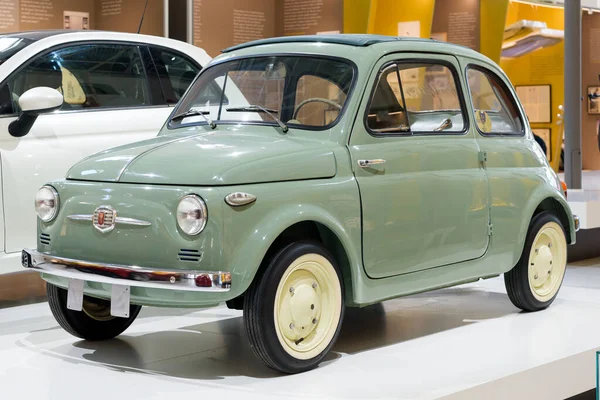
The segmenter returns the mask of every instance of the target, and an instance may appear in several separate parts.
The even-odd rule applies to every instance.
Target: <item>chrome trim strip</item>
[[[130,225],[139,226],[152,226],[151,222],[146,221],[132,218],[124,217],[118,217],[114,220],[116,224]],[[93,214],[75,214],[67,216],[68,219],[76,221],[93,221]]]
[[[67,216],[68,219],[78,221],[92,221],[93,217],[93,215],[91,214],[74,214],[76,215],[71,215]]]
[[[54,256],[25,248],[22,252],[22,266],[27,269],[37,271],[41,273],[65,278],[78,279],[90,282],[94,282],[123,285],[135,287],[204,292],[226,292],[230,290],[231,284],[231,276],[229,272],[218,271],[172,270],[158,270],[137,266],[97,263]],[[198,277],[204,277],[204,280],[208,279],[211,285],[210,287],[200,287],[195,284]]]
[[[153,225],[150,222],[142,220],[132,218],[124,217],[117,217],[115,221],[116,224],[121,224],[139,226],[149,226]]]

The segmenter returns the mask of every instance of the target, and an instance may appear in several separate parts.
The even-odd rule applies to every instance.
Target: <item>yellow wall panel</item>
[[[524,85],[547,84],[551,85],[551,108],[552,123],[532,123],[532,128],[552,128],[552,141],[551,146],[552,158],[551,163],[553,168],[557,170],[560,156],[560,148],[562,141],[562,125],[557,124],[558,106],[564,102],[564,42],[547,48],[541,49],[514,59],[501,59],[500,64],[510,79],[514,86]],[[564,12],[561,8],[538,6],[521,3],[511,2],[508,6],[506,21],[506,26],[521,20],[544,21],[550,29],[564,29]]]
[[[431,34],[431,26],[432,24],[435,0],[421,0],[417,1],[411,0],[404,1],[394,0],[372,0],[370,6],[368,29],[368,33],[398,36],[398,22],[420,21],[420,37],[429,38]]]
[[[503,32],[505,27],[505,23],[507,19],[507,13],[509,6],[509,0],[480,0],[480,52],[499,64],[503,37]]]
[[[344,33],[367,33],[370,7],[371,0],[344,0],[344,6],[343,10],[344,20]]]

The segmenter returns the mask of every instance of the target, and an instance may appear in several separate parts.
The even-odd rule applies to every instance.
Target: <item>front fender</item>
[[[232,274],[232,297],[244,293],[253,281],[266,253],[281,233],[294,224],[306,221],[318,222],[335,234],[343,247],[349,262],[350,276],[344,279],[354,281],[361,270],[360,237],[360,203],[356,183],[352,177],[344,180],[289,182],[259,186],[235,188],[257,195],[257,201],[249,206],[235,208],[227,206],[224,213],[224,253],[223,258]]]
[[[519,239],[517,242],[519,247],[514,251],[518,261],[523,249],[530,223],[534,215],[540,206],[545,207],[549,198],[560,206],[564,215],[557,215],[563,224],[567,234],[569,244],[574,244],[576,239],[576,230],[572,212],[564,196],[556,189],[551,188],[547,185],[541,185],[532,192],[523,210],[523,217],[520,223]]]

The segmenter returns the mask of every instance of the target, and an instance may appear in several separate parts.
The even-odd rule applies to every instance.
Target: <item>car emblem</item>
[[[105,216],[105,212],[103,211],[102,211],[98,213],[98,216],[97,221],[100,226],[104,225]]]
[[[95,209],[92,219],[92,221],[94,228],[103,233],[111,232],[114,229],[117,215],[117,211],[113,208],[109,206],[101,206]]]

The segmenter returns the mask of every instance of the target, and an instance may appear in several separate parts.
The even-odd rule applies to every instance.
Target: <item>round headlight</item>
[[[35,209],[37,214],[41,220],[45,222],[49,222],[53,220],[58,213],[59,209],[59,196],[56,190],[51,186],[45,185],[40,188],[37,193],[35,199]]]
[[[207,221],[207,210],[206,205],[200,197],[196,195],[186,195],[181,199],[177,208],[177,222],[182,231],[189,235],[198,235],[204,228]]]

